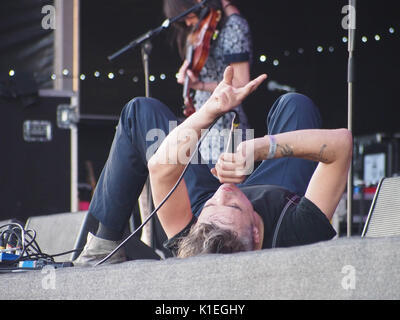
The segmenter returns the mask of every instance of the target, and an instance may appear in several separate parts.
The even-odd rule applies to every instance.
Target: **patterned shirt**
[[[241,16],[237,14],[233,14],[228,17],[222,27],[216,40],[212,41],[209,56],[199,76],[199,80],[205,82],[220,82],[222,81],[225,68],[231,63],[240,62],[252,62],[252,40],[249,26],[247,21]],[[233,117],[233,113],[228,113],[221,117],[217,122],[202,143],[200,147],[200,152],[205,161],[211,161],[215,164],[219,157],[220,153],[224,151],[224,145],[227,141],[227,134],[229,131]],[[195,107],[197,111],[207,100],[210,96],[212,92],[197,90],[194,97]],[[248,121],[241,105],[234,109],[238,112],[240,120],[240,127],[244,132],[248,127]]]

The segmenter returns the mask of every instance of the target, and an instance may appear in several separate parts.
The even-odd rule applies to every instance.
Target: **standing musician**
[[[206,9],[187,15],[183,21],[174,24],[174,35],[180,55],[184,61],[178,73],[178,83],[183,84],[187,78],[189,88],[195,91],[192,105],[186,103],[185,116],[189,115],[200,108],[208,99],[223,77],[224,70],[229,64],[234,70],[233,87],[242,87],[250,81],[250,66],[252,58],[252,39],[248,23],[240,14],[238,8],[234,5],[234,1],[224,0],[209,0]],[[218,12],[216,29],[212,31],[211,39],[206,39],[206,43],[195,43],[195,51],[198,46],[207,47],[208,55],[201,69],[197,71],[187,56],[187,49],[191,42],[200,42],[193,38],[197,32],[203,35],[201,23],[209,17],[210,11]],[[211,132],[201,146],[200,151],[204,159],[215,164],[224,147],[224,138],[221,134],[221,130],[230,128],[234,114],[230,113],[221,118]],[[197,4],[201,0],[164,0],[164,14],[169,18],[174,17]],[[236,108],[240,121],[240,127],[243,131],[248,128],[248,121],[241,105]]]

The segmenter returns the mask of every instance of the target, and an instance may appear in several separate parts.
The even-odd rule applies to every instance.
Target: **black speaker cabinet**
[[[19,219],[23,222],[29,217],[60,212],[68,212],[71,208],[71,129],[60,129],[57,124],[57,110],[60,105],[71,105],[71,98],[67,93],[45,90],[27,98],[15,97],[0,98],[0,110],[1,114],[0,121],[1,134],[0,139],[0,182],[0,220],[11,218]]]

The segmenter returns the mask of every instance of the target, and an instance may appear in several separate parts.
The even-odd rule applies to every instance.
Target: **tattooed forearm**
[[[292,157],[294,154],[292,147],[287,144],[283,145],[279,144],[277,144],[277,151],[279,151],[280,152],[282,157]]]
[[[324,143],[320,150],[319,154],[318,158],[319,156],[319,160],[317,161],[324,162],[328,160],[325,158],[324,157],[324,151],[327,147],[326,143],[325,145]]]
[[[318,153],[313,153],[297,154],[293,149],[293,147],[287,144],[277,144],[277,150],[280,154],[281,157],[299,157],[310,160],[314,161],[323,162],[327,162],[328,160],[324,153],[326,151],[327,145],[325,144],[322,145]]]
[[[324,155],[324,151],[326,150],[327,146],[326,144],[323,144],[318,154],[312,153],[306,154],[305,153],[303,157],[306,159],[319,162],[324,162],[324,163],[328,162],[328,158]]]

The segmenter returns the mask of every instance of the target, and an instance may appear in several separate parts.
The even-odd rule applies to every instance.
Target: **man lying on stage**
[[[268,114],[268,135],[240,143],[235,154],[223,153],[211,173],[207,164],[191,164],[183,179],[171,196],[160,209],[157,214],[168,239],[165,246],[178,256],[183,257],[209,253],[227,253],[308,244],[331,239],[336,234],[329,221],[332,217],[346,185],[348,171],[352,154],[352,134],[346,129],[322,130],[318,110],[309,98],[299,94],[292,93],[281,96],[275,103]],[[96,235],[89,234],[87,244],[78,259],[74,261],[75,265],[92,265],[102,259],[116,247],[122,238],[122,233],[149,174],[154,202],[156,207],[174,186],[185,167],[188,153],[194,150],[197,139],[192,139],[194,133],[199,139],[202,129],[208,128],[216,118],[232,109],[240,103],[264,81],[266,76],[262,75],[239,89],[232,86],[233,68],[227,67],[223,80],[203,107],[170,132],[150,159],[146,161],[146,153],[154,142],[146,139],[147,133],[153,129],[169,130],[169,121],[176,121],[175,117],[167,107],[157,100],[150,98],[135,98],[123,108],[109,157],[100,177],[89,211],[100,223]],[[125,261],[124,249],[122,248],[106,262],[113,263]],[[262,161],[261,165],[249,175],[244,171],[251,161]]]

